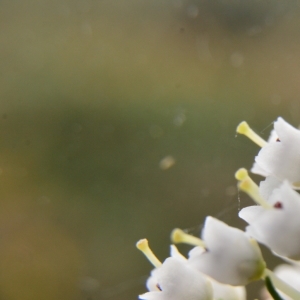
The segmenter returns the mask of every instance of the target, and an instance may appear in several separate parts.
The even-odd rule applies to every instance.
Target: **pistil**
[[[266,200],[261,197],[259,192],[259,188],[256,183],[252,180],[248,174],[247,170],[243,168],[241,168],[236,172],[235,177],[239,181],[238,185],[239,189],[243,191],[249,195],[255,202],[263,207],[268,209],[273,207],[266,201]]]
[[[160,267],[162,264],[152,251],[149,246],[148,244],[148,240],[146,239],[142,239],[137,242],[136,247],[145,255],[152,265],[156,268]]]
[[[171,234],[171,239],[173,243],[184,243],[189,244],[195,246],[200,246],[205,248],[205,243],[201,239],[186,233],[182,230],[177,228],[173,230]]]
[[[263,147],[267,145],[267,142],[263,139],[251,129],[247,122],[243,121],[238,126],[236,130],[237,133],[242,134],[246,136],[251,140],[258,145],[258,146]]]

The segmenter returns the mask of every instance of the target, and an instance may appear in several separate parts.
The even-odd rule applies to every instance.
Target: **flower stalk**
[[[294,300],[300,300],[300,292],[295,289],[279,278],[275,273],[268,269],[265,269],[264,278],[269,277],[273,284],[275,288],[279,290],[285,294],[289,297]]]

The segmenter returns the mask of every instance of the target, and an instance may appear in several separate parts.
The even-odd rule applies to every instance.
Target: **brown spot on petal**
[[[281,142],[279,138],[278,139],[277,137],[276,142]]]
[[[284,208],[283,207],[282,203],[278,201],[278,203],[277,201],[274,205],[274,208],[280,209]]]
[[[162,290],[159,284],[156,284],[156,286],[161,292]]]

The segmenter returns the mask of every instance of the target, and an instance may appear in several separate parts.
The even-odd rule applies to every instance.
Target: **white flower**
[[[259,188],[259,192],[260,196],[264,199],[269,199],[269,198],[275,189],[281,186],[282,183],[283,182],[272,176],[269,176],[265,178],[265,180],[260,182]]]
[[[166,259],[162,265],[152,271],[151,276],[147,283],[150,292],[140,295],[138,299],[151,300],[213,300],[213,294],[211,285],[208,279],[201,273],[195,269],[189,266],[184,262],[179,259],[174,257],[171,257]]]
[[[249,225],[246,229],[247,233],[261,243],[269,247],[274,252],[279,255],[293,259],[300,260],[300,195],[291,188],[290,184],[286,181],[276,188],[271,192],[272,185],[277,187],[278,183],[274,178],[268,179],[261,184],[261,193],[266,197],[265,199],[270,204],[270,208],[265,208],[261,206],[252,206],[244,208],[240,211],[239,216],[246,221]]]
[[[213,295],[215,300],[246,300],[246,290],[244,286],[234,286],[223,284],[220,283],[210,278],[210,281],[212,285],[213,291]]]
[[[175,245],[171,245],[171,258],[167,259],[163,264],[159,263],[152,272],[146,283],[149,293],[146,293],[140,296],[140,299],[169,299],[196,299],[212,299],[212,294],[214,300],[246,300],[246,292],[245,287],[237,286],[237,287],[219,283],[210,277],[198,271],[192,266],[188,264],[188,260],[179,252]],[[206,251],[203,247],[196,247],[191,251],[198,254],[200,254]],[[141,240],[139,246],[144,251],[148,246],[146,240]],[[196,288],[194,288],[194,281],[193,277],[197,282]],[[149,255],[149,248],[147,251]],[[153,260],[153,257],[149,259]]]
[[[256,242],[248,237],[243,231],[229,226],[222,222],[212,217],[208,217],[207,216],[202,234],[202,238],[206,246],[206,251],[203,253],[199,252],[194,248],[190,253],[189,264],[193,265],[196,269],[222,283],[233,285],[244,285],[253,280],[259,279],[262,275],[265,268],[265,263],[263,259],[259,248]]]
[[[147,287],[149,292],[139,296],[140,299],[151,300],[213,300],[212,291],[212,287],[207,277],[187,264],[187,259],[182,255],[180,253],[174,245],[171,246],[171,257],[166,259],[163,264],[159,261],[150,248],[146,239],[139,240],[136,245],[139,250],[143,252],[150,262],[154,265],[155,269],[151,273],[151,275],[147,281]]]
[[[254,173],[266,176],[272,175],[282,181],[287,180],[296,188],[300,188],[300,130],[296,129],[279,117],[277,121],[274,124],[275,133],[272,134],[269,142],[264,145],[255,159],[255,163],[251,171]],[[274,136],[278,136],[275,140]]]
[[[219,282],[215,280],[211,277],[207,276],[207,277],[212,285],[213,291],[213,295],[215,300],[220,300],[218,299],[227,300],[246,300],[246,290],[244,286],[233,286],[228,284],[224,284]],[[192,257],[198,256],[204,253],[205,253],[205,249],[201,247],[197,246],[198,247],[194,247],[189,253],[189,256]]]
[[[205,275],[195,270],[196,272],[196,276],[199,277],[199,273],[203,275],[201,281],[205,278],[207,280],[206,284],[211,285],[212,289],[213,299],[218,300],[220,299],[225,300],[246,300],[246,292],[245,287],[241,286],[233,286],[225,284],[220,283],[210,277]],[[160,272],[160,268],[155,268],[151,273],[151,275],[147,281],[147,287],[150,292],[162,292],[161,284],[159,282],[161,281]],[[184,263],[190,268],[191,266],[187,264],[187,259],[183,256],[182,256],[174,245],[171,245],[171,256],[179,262]],[[184,282],[186,278],[186,274],[178,274],[177,268],[174,274],[174,276],[176,272],[175,280],[181,280],[177,276],[181,277]],[[184,299],[188,298],[187,292],[190,285],[183,282],[184,286]],[[192,251],[199,254],[206,251],[201,247],[195,247]],[[167,295],[160,293],[160,295],[154,293],[155,297],[159,296],[163,299],[167,299]],[[145,294],[140,296],[141,297],[149,296],[149,292]],[[174,288],[171,293],[178,293]],[[139,298],[142,299],[153,299],[151,298]],[[204,297],[200,293],[198,296]],[[171,272],[171,268],[167,271]],[[164,271],[166,273],[166,266]],[[156,299],[162,299],[160,298],[153,298]],[[165,261],[164,265],[167,263]],[[176,265],[173,267],[176,268]],[[189,273],[191,275],[189,270],[188,274]]]

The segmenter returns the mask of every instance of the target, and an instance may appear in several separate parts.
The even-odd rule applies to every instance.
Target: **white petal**
[[[245,287],[241,286],[237,286],[235,287],[230,285],[222,284],[212,279],[211,278],[211,283],[213,288],[214,298],[214,299],[231,300],[246,300],[246,291]]]
[[[147,286],[148,291],[160,291],[157,285],[158,283],[157,274],[156,276],[157,272],[157,269],[153,269],[155,270],[152,270],[151,275],[148,279],[146,283],[146,288]]]
[[[191,250],[190,249],[188,256],[189,254],[189,258],[194,257],[195,257],[202,254],[206,251],[203,247],[197,246],[195,247]]]
[[[295,139],[300,138],[300,131],[288,123],[281,117],[280,116],[274,124],[274,128],[281,142],[290,142],[291,140],[292,139],[297,138]]]
[[[265,170],[256,162],[254,162],[252,169],[251,167],[251,172],[255,174],[256,174],[266,177],[270,174]]]
[[[175,245],[171,245],[170,247],[170,251],[171,257],[173,257],[183,262],[185,262],[188,260],[180,253]]]
[[[161,292],[149,292],[145,293],[141,295],[139,295],[139,299],[148,300],[165,300],[164,295],[163,296]]]
[[[267,201],[274,190],[274,189],[278,188],[282,183],[282,181],[272,176],[268,176],[265,180],[260,182],[259,191],[261,196]]]
[[[284,281],[289,284],[297,290],[300,291],[300,268],[294,265],[282,264],[275,268],[274,273],[280,278]]]
[[[191,264],[200,271],[220,282],[232,285],[244,285],[250,281],[253,277],[261,275],[264,267],[264,263],[259,249],[256,244],[249,239],[243,231],[229,226],[222,222],[212,217],[207,217],[206,220],[202,236],[207,246],[207,251],[202,254],[190,254],[189,264]]]
[[[276,131],[276,130],[273,129],[270,134],[269,139],[268,137],[268,142],[274,142],[278,139],[278,135]]]
[[[244,208],[238,213],[239,217],[246,221],[246,222],[250,224],[254,222],[255,222],[258,217],[259,216],[265,212],[265,210],[263,207],[259,206],[251,206],[249,207]]]
[[[282,208],[266,209],[257,206],[244,208],[240,213],[239,216],[245,220],[251,225],[246,228],[249,235],[270,248],[274,252],[279,255],[294,259],[300,259],[300,195],[292,189],[288,183],[284,182],[280,187],[274,190],[268,200],[269,203],[273,205],[279,202]]]
[[[265,174],[271,175],[278,178],[280,180],[288,179],[291,183],[297,185],[300,181],[300,157],[299,153],[300,145],[300,131],[293,127],[282,119],[283,118],[279,118],[274,124],[275,131],[278,135],[280,141],[274,141],[269,143],[261,149],[258,155],[255,160],[259,168],[263,170]]]
[[[173,257],[169,257],[171,258],[166,259],[162,266],[156,269],[154,275],[157,281],[157,285],[161,291],[154,291],[140,295],[140,299],[163,300],[213,300],[211,285],[207,278],[206,278],[199,272],[193,268],[190,267],[185,263]]]

